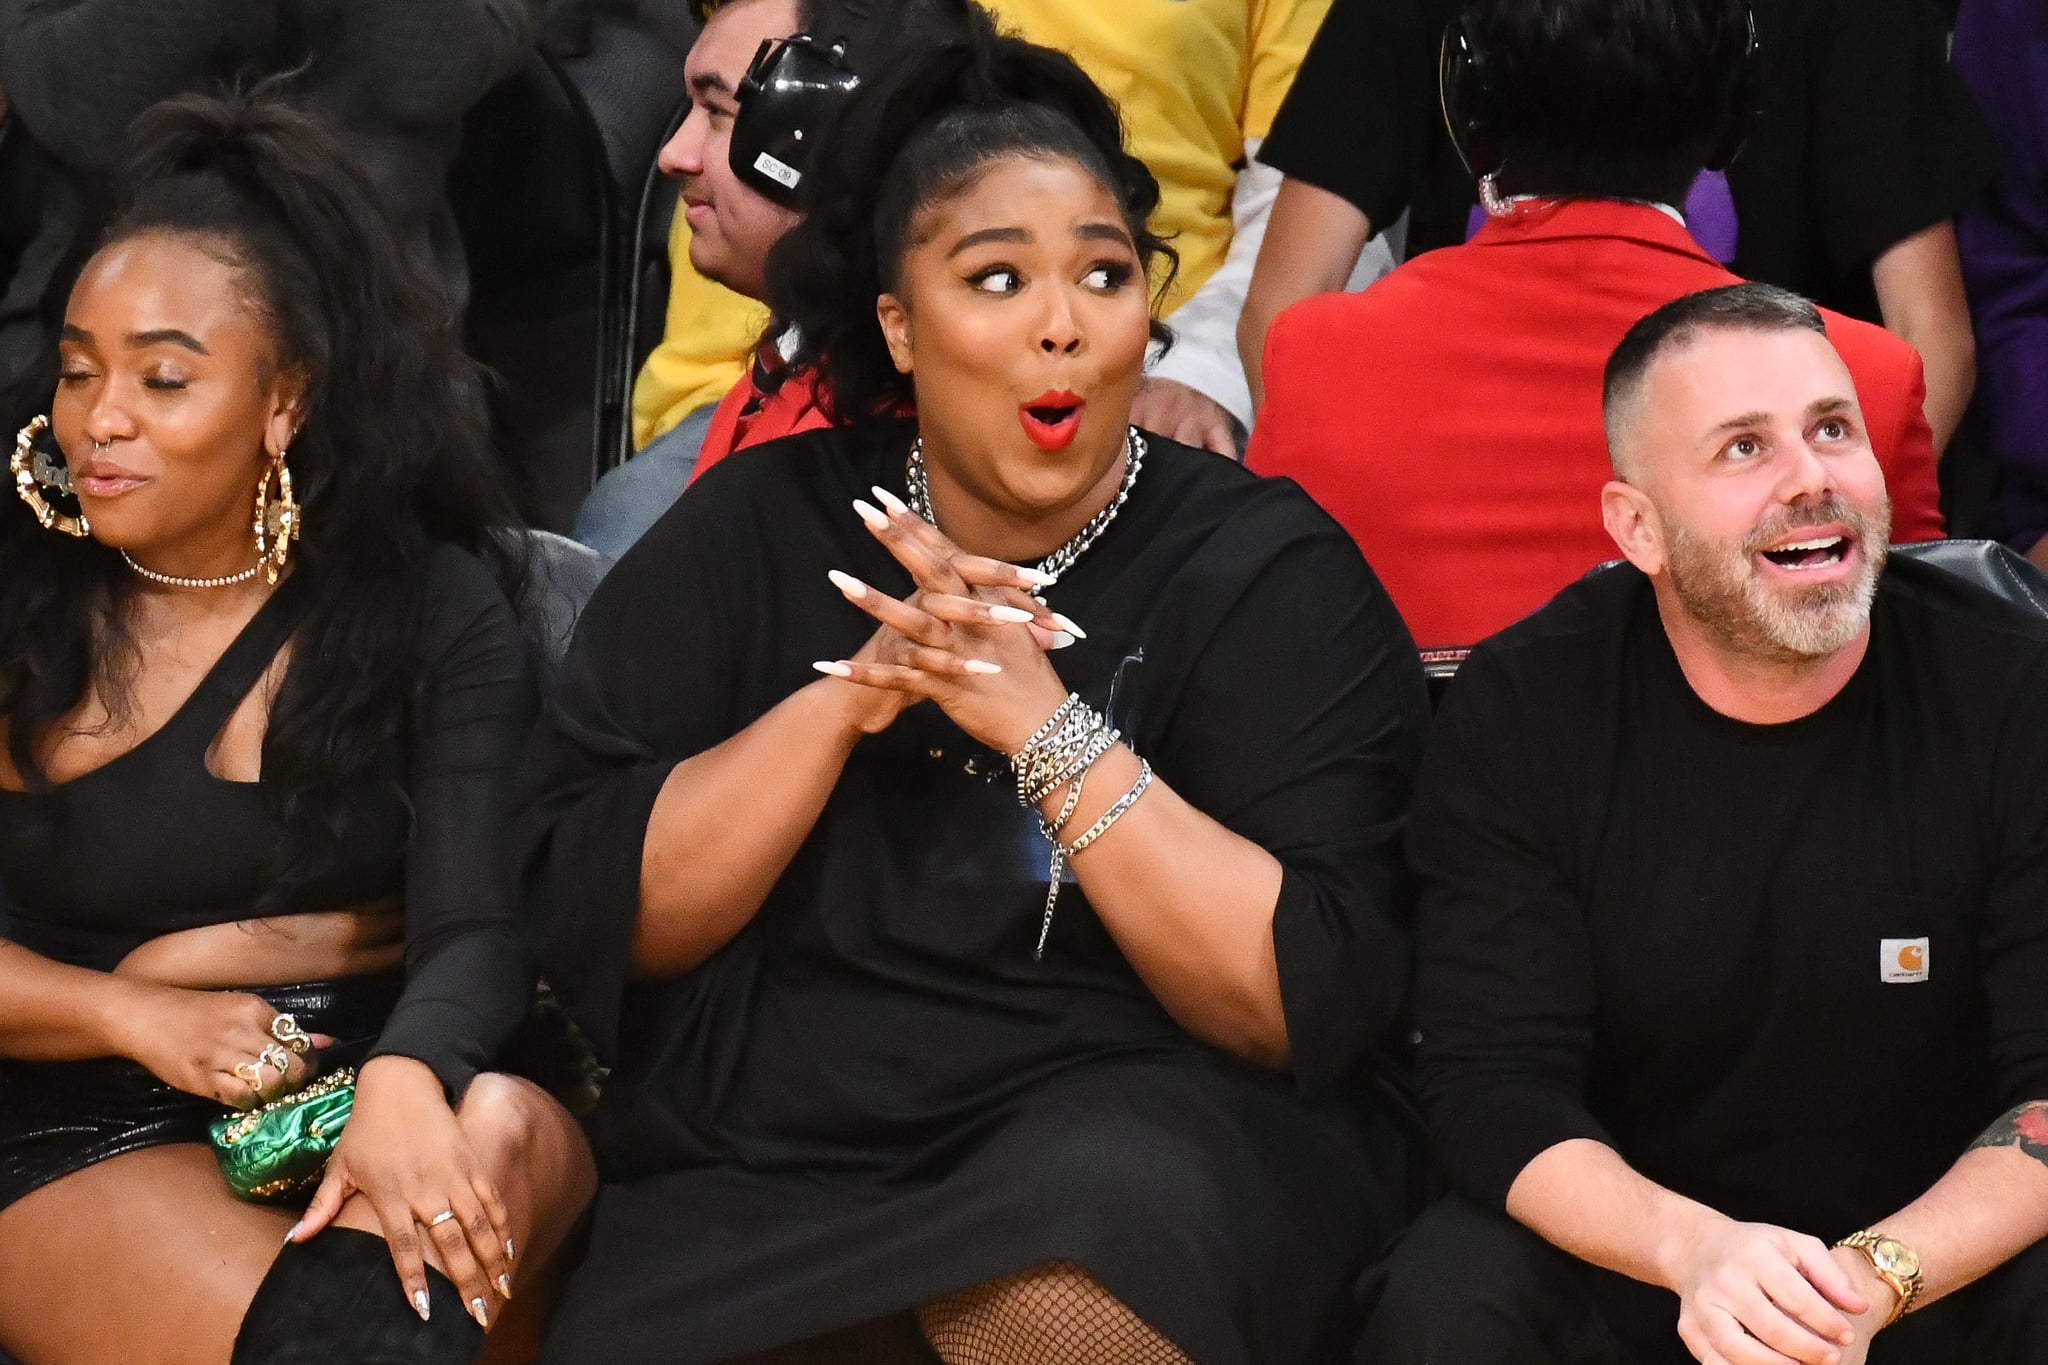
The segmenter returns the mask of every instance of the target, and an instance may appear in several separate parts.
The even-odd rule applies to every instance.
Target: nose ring
[[[89,440],[94,453],[103,455],[110,449],[111,439],[106,440]]]

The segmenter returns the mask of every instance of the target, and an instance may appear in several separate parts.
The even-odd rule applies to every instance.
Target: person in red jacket
[[[1737,280],[1690,237],[1675,207],[1702,167],[1731,160],[1754,113],[1749,16],[1743,0],[1652,0],[1619,10],[1587,0],[1473,0],[1446,40],[1446,115],[1488,202],[1491,219],[1469,242],[1422,254],[1360,294],[1314,296],[1281,313],[1268,335],[1264,360],[1267,387],[1246,460],[1256,472],[1293,477],[1352,533],[1422,648],[1466,647],[1521,618],[1615,551],[1599,520],[1597,491],[1610,475],[1601,417],[1601,367],[1630,326],[1666,301]],[[1851,371],[1892,501],[1895,540],[1936,539],[1943,533],[1920,359],[1907,344],[1875,326],[1824,311],[1829,338]],[[1601,39],[1596,23],[1629,31]]]

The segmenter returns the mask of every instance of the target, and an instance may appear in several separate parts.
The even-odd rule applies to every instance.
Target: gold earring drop
[[[280,450],[260,477],[255,500],[254,530],[258,562],[267,583],[276,585],[287,562],[291,542],[299,538],[302,522],[299,507],[294,498],[291,474],[285,463],[285,451]],[[270,490],[273,479],[279,488],[273,501]]]
[[[10,466],[18,497],[29,507],[41,526],[75,537],[87,537],[90,533],[90,527],[82,511],[76,515],[64,515],[50,501],[52,495],[73,496],[73,490],[68,468],[34,446],[35,437],[48,429],[48,417],[37,416],[18,432]]]

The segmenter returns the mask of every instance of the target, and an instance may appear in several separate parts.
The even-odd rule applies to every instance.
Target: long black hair
[[[262,750],[261,785],[288,834],[263,909],[274,914],[338,855],[344,803],[399,781],[404,768],[391,762],[420,673],[415,653],[431,542],[451,542],[487,559],[511,593],[524,577],[523,557],[504,531],[516,523],[505,474],[489,443],[478,370],[462,351],[445,300],[408,255],[369,178],[326,130],[263,86],[251,93],[177,97],[149,109],[132,124],[72,257],[74,265],[115,244],[150,234],[174,234],[211,253],[239,273],[247,303],[268,335],[271,361],[304,374],[302,424],[287,456],[304,525],[291,562],[306,595],[290,668],[274,701]],[[136,582],[112,549],[45,530],[12,498],[0,511],[0,719],[8,728],[8,758],[32,792],[53,792],[38,755],[44,740],[94,685],[117,706],[136,661],[125,612]],[[56,367],[53,356],[39,370],[45,402]],[[26,420],[24,389],[15,390],[12,418]]]
[[[816,156],[808,213],[770,252],[767,274],[772,336],[794,327],[798,341],[791,366],[816,369],[822,403],[835,421],[855,419],[911,406],[911,381],[895,369],[877,319],[876,299],[896,287],[912,224],[920,213],[969,188],[993,162],[1016,155],[1054,157],[1074,162],[1111,192],[1158,294],[1169,286],[1178,257],[1148,224],[1160,198],[1158,184],[1145,164],[1125,150],[1122,125],[1114,104],[1066,54],[996,32],[987,14],[970,5],[965,37],[896,56],[856,93]],[[1172,335],[1154,318],[1154,340],[1169,345]]]

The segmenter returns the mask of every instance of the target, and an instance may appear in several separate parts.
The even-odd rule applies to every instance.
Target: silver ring
[[[457,1216],[453,1210],[449,1209],[433,1217],[426,1225],[430,1230],[443,1224],[454,1220]]]
[[[94,452],[100,454],[104,454],[110,449],[111,443],[111,438],[105,441],[96,440],[89,438],[89,443]]]
[[[260,1055],[260,1062],[277,1070],[281,1079],[288,1073],[291,1061],[291,1055],[284,1046],[274,1043],[265,1048]]]

